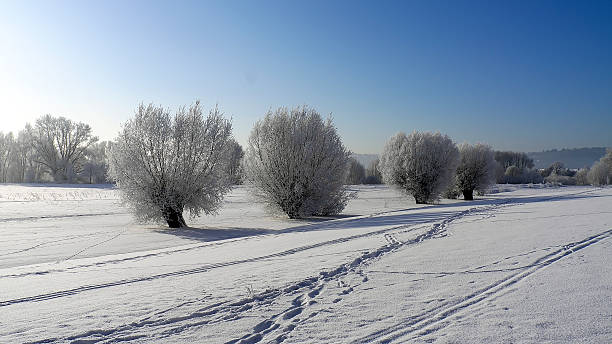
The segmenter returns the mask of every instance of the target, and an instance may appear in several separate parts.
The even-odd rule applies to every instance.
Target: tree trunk
[[[427,200],[425,198],[419,197],[415,197],[415,200],[416,204],[427,204]]]
[[[473,190],[464,190],[462,191],[464,198],[464,200],[473,200]]]
[[[182,214],[182,211],[178,211],[172,208],[169,207],[165,209],[164,214],[163,216],[167,223],[170,228],[178,228],[185,227],[186,225],[185,221]]]

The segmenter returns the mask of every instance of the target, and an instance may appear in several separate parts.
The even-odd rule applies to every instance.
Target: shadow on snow
[[[315,222],[279,230],[273,229],[240,227],[218,228],[205,228],[189,227],[177,229],[161,229],[156,231],[160,233],[177,236],[188,239],[205,242],[210,242],[230,239],[268,235],[276,235],[327,230],[341,230],[353,228],[377,227],[409,226],[438,221],[457,214],[465,209],[451,210],[455,208],[482,206],[504,203],[509,204],[517,203],[524,204],[546,202],[552,202],[595,198],[612,197],[608,195],[573,194],[573,195],[516,197],[503,199],[483,198],[467,202],[462,201],[445,204],[417,206],[410,208],[395,210],[371,216],[363,216],[341,215],[326,217],[314,217],[305,219],[302,221]],[[437,211],[389,215],[394,213],[430,209]]]

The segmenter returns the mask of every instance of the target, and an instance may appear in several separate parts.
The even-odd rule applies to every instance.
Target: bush
[[[509,166],[506,170],[501,177],[497,176],[497,183],[522,184],[532,183],[534,184],[543,182],[544,178],[541,173],[541,172],[535,169],[521,169],[516,166]]]
[[[552,184],[561,185],[576,185],[577,183],[576,178],[569,176],[563,175],[559,175],[555,173],[552,173],[552,174],[545,178],[543,182]]]
[[[459,157],[458,148],[448,136],[437,133],[428,133],[414,132],[408,136],[404,133],[399,133],[389,139],[380,160],[383,181],[388,184],[397,186],[413,196],[418,204],[436,201],[452,182]]]
[[[460,190],[457,188],[456,184],[450,184],[448,188],[442,193],[442,197],[448,199],[457,199],[461,194]]]
[[[522,152],[502,151],[496,151],[494,157],[497,162],[501,165],[504,170],[511,166],[515,166],[522,170],[525,169],[529,169],[533,168],[534,164],[533,159],[529,158],[527,154]]]
[[[521,169],[516,166],[512,165],[507,168],[505,174],[508,177],[512,177],[517,178],[521,176],[523,172]]]
[[[534,184],[541,183],[543,182],[543,178],[541,174],[535,169],[527,169],[529,170],[524,170],[522,176],[519,178],[521,179],[521,183],[530,183]]]
[[[170,228],[186,226],[182,211],[188,210],[193,218],[203,212],[207,214],[215,212],[221,204],[223,197],[231,188],[231,179],[227,172],[230,152],[231,125],[215,107],[205,119],[200,104],[196,102],[187,109],[183,107],[173,116],[165,109],[153,105],[139,106],[134,117],[126,123],[111,151],[110,168],[110,176],[116,181],[125,202],[131,207],[137,218],[143,221],[166,221]]]
[[[313,215],[328,215],[340,213],[346,205],[350,197],[343,185],[346,177],[350,153],[343,145],[330,118],[325,122],[316,110],[305,106],[289,110],[282,108],[267,113],[264,119],[257,122],[251,133],[247,150],[245,164],[248,179],[255,187],[256,195],[263,199],[269,206],[281,210],[291,218],[300,218]]]
[[[495,178],[496,162],[494,158],[494,153],[490,146],[479,144],[473,145],[463,144],[459,146],[460,160],[456,173],[456,184],[458,189],[463,195],[465,200],[473,200],[473,191],[477,190],[483,195],[487,188],[495,182]]]
[[[353,158],[349,158],[348,171],[345,183],[347,185],[354,185],[363,184],[365,177],[365,169],[363,165]]]

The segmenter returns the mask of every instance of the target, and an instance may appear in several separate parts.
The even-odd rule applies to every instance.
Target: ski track
[[[88,246],[65,258],[56,262],[58,263],[62,261],[66,261],[71,259],[77,256],[90,249],[108,242],[111,241],[120,236],[128,231],[128,229],[127,228],[115,234],[111,236],[111,237],[96,243]]]
[[[122,215],[128,215],[131,213],[123,212],[108,212],[104,213],[94,213],[78,214],[56,215],[31,216],[27,217],[13,218],[8,218],[0,219],[0,222],[9,222],[30,221],[52,219],[76,218],[81,217],[105,216]]]
[[[253,328],[253,332],[236,339],[226,342],[226,344],[248,344],[260,342],[265,339],[273,343],[282,343],[294,329],[301,323],[317,315],[317,311],[309,313],[305,318],[293,318],[299,314],[306,314],[308,307],[317,303],[312,298],[319,295],[324,287],[332,281],[337,281],[344,289],[332,303],[342,302],[342,297],[351,293],[358,284],[352,286],[344,285],[340,278],[351,273],[356,273],[362,276],[362,283],[367,282],[368,278],[360,270],[382,256],[404,247],[417,244],[427,240],[446,236],[446,230],[450,223],[468,216],[491,211],[507,205],[506,201],[497,204],[481,207],[474,207],[450,216],[438,223],[434,223],[428,231],[410,240],[403,242],[397,239],[393,233],[385,233],[384,237],[388,244],[371,253],[367,253],[357,258],[353,262],[343,265],[327,274],[322,272],[322,277],[315,286],[310,288],[316,293],[305,293],[294,299],[291,306],[281,313],[276,314],[260,323]],[[426,226],[412,227],[410,231],[421,229]]]
[[[310,277],[278,289],[267,290],[252,297],[232,302],[226,301],[207,306],[185,316],[152,320],[148,317],[140,321],[110,329],[91,330],[84,333],[64,338],[49,338],[31,343],[48,343],[60,341],[103,341],[109,343],[115,342],[121,336],[125,336],[140,328],[147,327],[150,333],[154,329],[166,325],[175,325],[168,329],[162,328],[162,332],[157,334],[158,339],[195,327],[222,321],[226,321],[238,318],[240,314],[257,306],[271,303],[286,295],[292,295],[302,291],[301,295],[295,298],[290,308],[267,320],[275,323],[269,326],[256,325],[254,333],[227,343],[254,343],[257,339],[276,330],[282,331],[276,334],[277,340],[282,341],[290,331],[297,326],[295,318],[309,305],[305,302],[298,304],[297,299],[313,301],[327,283],[335,281],[351,272],[356,271],[373,260],[402,246],[417,244],[428,239],[437,237],[445,231],[449,223],[468,215],[486,212],[505,205],[506,201],[481,207],[475,207],[454,214],[433,225],[402,225],[380,230],[303,246],[277,253],[254,258],[221,263],[130,280],[124,280],[66,290],[24,298],[0,302],[0,307],[11,305],[17,303],[47,300],[76,294],[85,291],[166,277],[177,276],[208,271],[210,269],[266,259],[285,256],[310,249],[344,242],[364,237],[383,234],[391,242],[371,252],[366,252],[359,257],[330,271],[323,271],[318,276]],[[430,227],[428,231],[408,241],[400,242],[395,236],[386,232],[399,231],[405,233],[422,229]],[[280,329],[280,322],[294,323]],[[342,295],[349,294],[354,288],[347,288]]]
[[[81,264],[60,269],[58,268],[41,271],[27,272],[16,274],[0,275],[0,278],[11,278],[24,277],[34,275],[39,275],[92,267],[98,267],[109,264],[117,264],[129,261],[134,261],[149,258],[196,250],[207,247],[218,246],[234,243],[241,241],[252,240],[256,238],[270,236],[279,236],[284,234],[308,231],[309,230],[323,228],[328,229],[333,229],[339,225],[345,226],[347,222],[352,222],[370,219],[374,217],[403,210],[396,210],[388,212],[380,213],[353,218],[338,220],[332,220],[328,223],[323,224],[317,223],[290,228],[286,230],[280,230],[276,233],[230,239],[218,242],[199,244],[192,246],[173,249],[166,249],[160,252],[149,253],[118,259],[113,259],[86,264]],[[401,225],[377,231],[365,233],[324,242],[319,244],[311,245],[295,248],[299,252],[308,249],[344,242],[369,236],[374,236],[386,232],[419,224],[431,222],[438,219],[425,219],[423,220],[417,220],[406,225]],[[27,249],[28,250],[43,246],[49,242],[36,245]],[[267,258],[258,257],[254,261]],[[251,262],[250,260],[238,261],[241,262]],[[8,253],[15,254],[21,251]],[[0,308],[2,303],[0,301]]]
[[[358,216],[351,218],[325,221],[325,223],[315,223],[293,227],[273,233],[229,239],[217,242],[207,243],[187,247],[172,249],[165,249],[161,252],[148,253],[120,259],[113,259],[87,264],[82,264],[60,269],[51,269],[43,271],[28,272],[17,274],[0,275],[0,278],[13,278],[52,273],[92,267],[97,267],[109,264],[115,264],[132,261],[190,251],[213,246],[220,246],[241,241],[251,240],[259,237],[276,236],[291,233],[309,231],[307,230],[323,228],[328,229],[333,229],[339,225],[345,225],[349,223],[392,213],[418,209],[422,209],[422,207],[411,208],[374,213],[369,215],[362,216]],[[15,254],[34,249],[59,241],[63,241],[64,239],[54,241],[41,243],[25,249],[8,253],[3,255]],[[431,222],[431,220],[423,220],[425,221],[411,223],[411,225],[419,223]],[[377,232],[371,232],[372,235],[380,234]],[[57,216],[60,217],[73,217],[71,216]],[[105,234],[105,232],[100,233]]]
[[[219,246],[236,242],[255,239],[256,237],[277,236],[288,233],[301,232],[319,228],[332,229],[340,225],[346,226],[346,224],[383,215],[412,210],[424,209],[421,207],[413,207],[409,208],[389,211],[379,212],[368,215],[351,218],[326,221],[324,224],[316,223],[293,227],[284,230],[280,230],[276,233],[265,234],[258,236],[251,236],[225,240],[220,242],[206,243],[184,248],[171,249],[160,252],[148,253],[120,259],[114,259],[87,264],[76,265],[62,269],[51,269],[44,271],[29,272],[18,274],[0,275],[0,278],[9,278],[24,277],[32,275],[39,275],[51,273],[91,267],[97,267],[108,264],[115,264],[171,254],[189,251],[211,246]],[[594,192],[595,190],[588,190],[569,194],[550,196],[544,196],[543,199],[550,200],[561,199],[570,196],[580,195]],[[512,198],[504,200],[495,200],[484,206],[489,206],[504,203],[509,203],[517,205],[521,205],[520,198]],[[425,223],[432,222],[432,220],[423,220],[425,221],[411,223],[411,225],[415,225],[419,223]],[[48,243],[43,243],[27,249],[29,250],[46,245]],[[371,232],[372,235],[380,234],[380,232]],[[14,254],[19,252],[13,252],[9,254]]]
[[[323,272],[315,279],[310,279],[306,286],[306,290],[293,299],[290,307],[279,313],[261,322],[253,328],[253,332],[236,339],[227,342],[228,344],[239,343],[254,343],[264,340],[279,343],[285,340],[292,331],[301,323],[317,315],[318,311],[312,311],[308,308],[317,303],[316,299],[327,285],[335,282],[342,286],[343,290],[333,302],[336,303],[341,301],[343,297],[351,293],[357,285],[349,286],[343,283],[341,278],[351,273],[360,274],[363,283],[367,281],[367,277],[360,272],[363,267],[378,259],[385,254],[390,253],[401,247],[417,244],[425,240],[443,236],[446,229],[450,223],[469,215],[490,211],[505,204],[497,204],[492,206],[473,208],[460,212],[432,225],[413,227],[408,229],[400,228],[394,228],[394,230],[401,230],[405,233],[429,227],[428,231],[408,241],[402,242],[397,239],[393,233],[385,233],[384,237],[389,243],[372,252],[368,252],[357,258],[350,263],[342,265],[335,269],[328,272]]]
[[[26,252],[34,249],[42,247],[47,246],[61,242],[73,240],[82,240],[85,238],[93,237],[107,234],[107,232],[96,232],[88,233],[80,235],[75,235],[69,236],[54,240],[42,242],[29,247],[10,252],[0,254],[0,257]],[[0,276],[0,278],[7,276]]]
[[[100,342],[111,343],[147,337],[153,339],[150,335],[154,335],[158,338],[164,338],[191,328],[221,321],[226,321],[240,318],[240,314],[258,306],[272,303],[283,296],[300,294],[293,299],[290,307],[261,322],[253,328],[252,332],[226,343],[255,343],[265,339],[280,343],[302,322],[316,316],[317,312],[308,313],[308,307],[316,303],[315,298],[320,295],[327,284],[333,281],[340,283],[340,278],[350,273],[356,273],[362,275],[361,268],[376,259],[399,248],[420,243],[426,240],[445,236],[448,225],[452,222],[470,215],[486,213],[502,207],[520,205],[520,198],[501,200],[488,205],[474,207],[454,214],[431,226],[429,230],[411,240],[401,242],[391,232],[405,233],[429,227],[413,223],[298,247],[272,254],[246,259],[203,265],[193,269],[181,270],[149,276],[86,286],[11,300],[0,301],[0,307],[27,302],[35,302],[69,296],[88,291],[169,277],[182,276],[205,272],[217,268],[281,257],[319,247],[341,243],[360,238],[382,234],[388,243],[372,252],[366,252],[359,257],[330,271],[323,271],[318,276],[310,277],[278,289],[270,289],[238,301],[227,300],[203,307],[188,315],[168,318],[153,319],[149,316],[138,321],[114,328],[93,330],[63,338],[48,338],[31,343],[46,343],[62,341],[91,342]],[[503,291],[510,286],[543,268],[572,253],[612,236],[612,229],[577,242],[566,245],[523,268],[524,270],[510,275],[455,302],[446,302],[408,320],[359,339],[358,343],[375,342],[390,342],[441,323],[456,313]],[[552,196],[548,200],[560,199],[595,191],[595,190]],[[154,314],[159,315],[200,300],[186,302]],[[133,335],[133,331],[146,326],[148,335]],[[342,295],[351,293],[355,286],[343,290]],[[369,218],[373,215],[347,220],[352,221]],[[155,329],[160,328],[160,333],[150,333]],[[341,301],[342,297],[334,299],[334,303]],[[368,281],[365,274],[362,282]],[[171,329],[162,327],[171,324]],[[276,235],[292,232],[290,230]]]
[[[444,327],[442,323],[448,320],[457,313],[507,290],[507,288],[513,285],[527,277],[567,256],[608,238],[612,237],[612,229],[610,229],[576,242],[569,243],[554,251],[540,258],[528,265],[517,269],[521,271],[507,276],[453,303],[447,304],[443,309],[425,312],[416,316],[405,322],[399,323],[386,329],[375,332],[355,342],[358,343],[387,343],[401,339],[405,340],[405,336],[415,334],[411,339],[436,331]],[[501,268],[499,271],[508,271]],[[496,272],[499,270],[492,270]]]

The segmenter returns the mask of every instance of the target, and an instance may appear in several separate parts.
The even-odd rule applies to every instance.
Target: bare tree
[[[481,144],[472,145],[465,143],[459,146],[460,159],[456,174],[457,188],[463,195],[465,200],[473,200],[473,191],[477,190],[483,194],[490,185],[495,182],[495,176],[496,162],[494,158],[494,153],[491,147],[487,145]]]
[[[92,144],[97,141],[97,137],[93,136],[90,125],[80,122],[75,122],[63,117],[54,117],[50,115],[45,115],[37,120],[32,132],[32,136],[33,144],[37,153],[36,157],[38,162],[47,168],[55,181],[60,182],[72,181],[76,174],[82,172],[85,151]]]
[[[350,185],[354,185],[363,184],[365,177],[365,168],[360,162],[355,159],[351,157],[348,164],[348,173],[346,179],[345,184]]]
[[[216,107],[205,117],[198,101],[188,108],[181,107],[173,117],[166,109],[152,105],[140,105],[134,117],[125,124],[112,148],[109,174],[116,181],[124,200],[141,221],[166,221],[169,227],[174,228],[186,226],[183,213],[187,209],[192,217],[215,212],[220,206],[224,196],[231,188],[231,177],[227,174],[230,152],[228,143],[231,139],[231,124]]]
[[[343,185],[346,174],[346,169],[350,153],[343,145],[330,118],[324,122],[316,110],[306,106],[290,109],[282,108],[268,112],[263,120],[258,121],[251,132],[245,160],[247,176],[256,188],[256,192],[269,206],[281,210],[291,218],[299,218],[312,215],[325,215],[336,214],[342,211],[348,202],[349,195]]]
[[[399,133],[390,138],[385,147],[380,162],[383,179],[386,184],[395,185],[413,196],[418,204],[432,202],[438,199],[441,193],[447,189],[453,178],[459,157],[459,153],[457,147],[449,137],[439,133],[419,132],[415,131],[408,136],[404,133]]]

